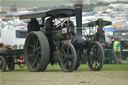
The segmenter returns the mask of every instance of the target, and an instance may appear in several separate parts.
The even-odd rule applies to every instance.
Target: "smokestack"
[[[82,4],[83,0],[77,0],[75,6],[75,10],[76,18],[77,32],[78,35],[82,35]]]
[[[104,41],[103,28],[104,26],[103,19],[99,19],[98,18],[97,23],[99,29],[99,33],[98,31],[99,35],[99,39],[101,40],[98,41]]]

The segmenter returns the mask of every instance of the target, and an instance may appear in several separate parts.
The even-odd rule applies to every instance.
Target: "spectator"
[[[120,39],[119,38],[115,38],[115,40],[113,44],[114,56],[117,60],[117,63],[119,64],[123,63],[121,61],[122,56],[121,55],[120,43]]]

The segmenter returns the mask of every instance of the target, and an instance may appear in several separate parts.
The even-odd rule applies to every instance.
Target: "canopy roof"
[[[83,26],[88,27],[93,27],[98,25],[98,19],[97,21],[93,21],[88,23],[83,24]],[[104,21],[102,21],[104,26],[108,25],[112,25],[112,22],[103,20]]]
[[[66,9],[56,9],[44,11],[34,12],[27,13],[19,14],[13,14],[13,17],[19,17],[21,19],[26,19],[37,18],[44,17],[51,16],[55,18],[58,17],[63,17],[61,18],[66,17],[76,16],[75,15],[75,10],[73,9],[68,9],[64,8]]]

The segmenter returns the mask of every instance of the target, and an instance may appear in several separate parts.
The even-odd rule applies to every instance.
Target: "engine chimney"
[[[82,35],[82,4],[76,4],[75,7],[76,20],[77,30],[77,32],[78,36]]]

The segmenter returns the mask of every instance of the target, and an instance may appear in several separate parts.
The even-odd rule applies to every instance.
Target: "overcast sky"
[[[16,4],[17,7],[24,7],[22,6],[27,7],[33,7],[38,6],[36,7],[40,6],[39,7],[41,6],[42,7],[54,5],[61,5],[66,4],[70,2],[69,0],[1,0],[1,5],[6,6],[14,6]],[[15,1],[16,1],[16,2],[15,3]]]
[[[61,5],[68,4],[74,3],[73,4],[77,2],[75,1],[83,1],[81,0],[0,0],[0,5],[5,6],[9,6],[10,7],[14,6],[19,7],[31,7],[29,8],[38,7],[43,7],[56,5],[55,6]],[[100,1],[98,0],[84,0],[84,3],[87,3],[87,1],[92,1],[93,2]],[[99,0],[102,1],[109,1],[110,2],[114,0]],[[119,1],[124,1],[122,0],[121,0]],[[127,1],[128,1],[128,0],[125,0]]]

